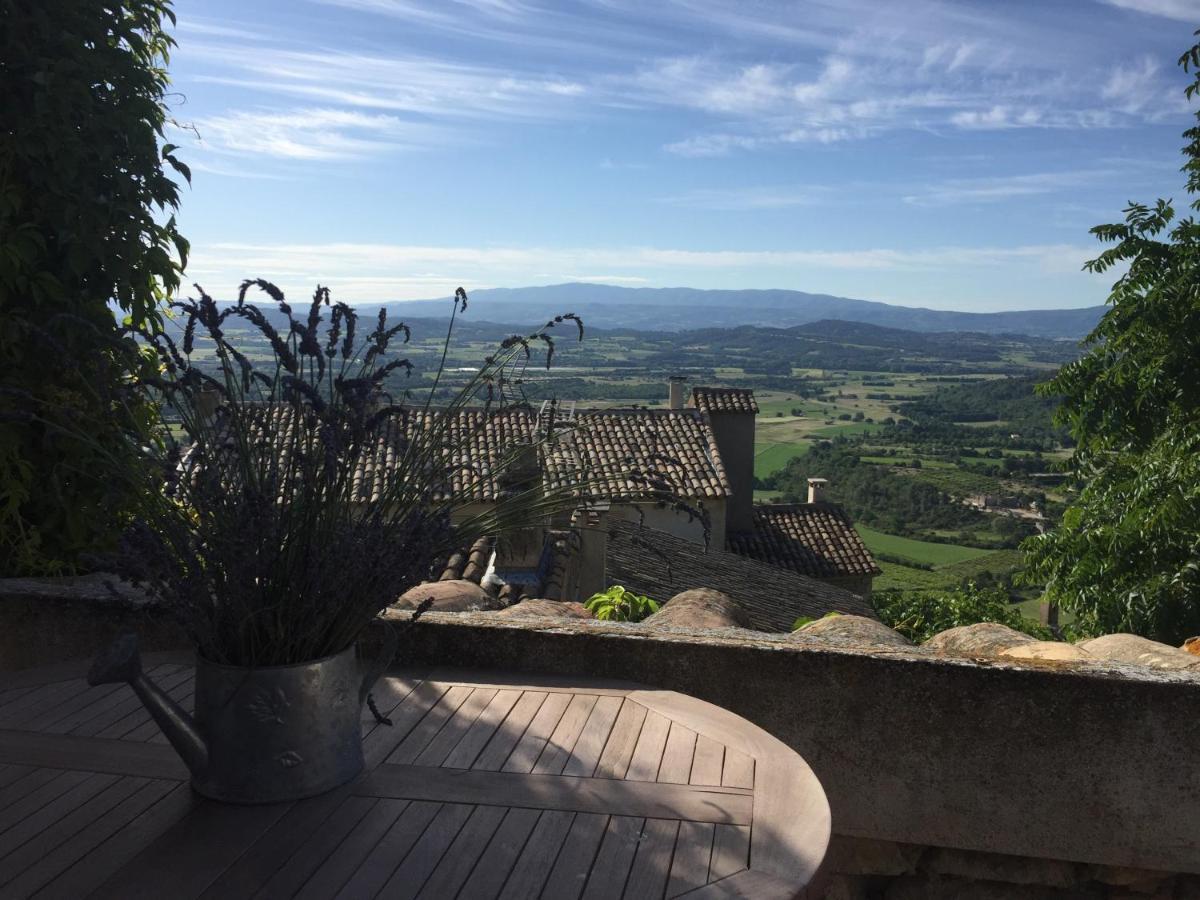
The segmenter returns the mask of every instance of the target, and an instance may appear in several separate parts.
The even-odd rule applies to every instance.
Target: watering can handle
[[[398,636],[395,628],[385,626],[384,638],[382,646],[375,658],[366,666],[359,692],[359,705],[361,706],[367,699],[371,689],[378,679],[384,675],[394,659],[398,646]]]

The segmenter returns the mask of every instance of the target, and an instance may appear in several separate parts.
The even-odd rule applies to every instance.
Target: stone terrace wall
[[[1165,873],[1200,873],[1200,673],[1164,672],[1112,663],[1001,662],[948,657],[906,648],[867,650],[731,629],[696,633],[603,623],[503,622],[487,614],[431,615],[404,634],[401,665],[490,667],[567,675],[580,672],[685,692],[732,710],[776,735],[802,754],[819,776],[829,796],[843,859],[829,862],[843,877],[830,897],[1088,897],[1133,896],[1200,896],[1200,879],[1169,879]]]

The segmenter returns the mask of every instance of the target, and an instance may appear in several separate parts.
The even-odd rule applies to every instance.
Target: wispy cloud
[[[658,198],[660,203],[687,208],[720,211],[758,211],[808,206],[821,202],[828,194],[828,190],[817,186],[801,186],[797,187],[781,186],[760,186],[741,188],[696,189],[684,193]]]
[[[1151,15],[1159,16],[1192,23],[1200,23],[1200,3],[1195,0],[1102,0],[1109,5]]]
[[[904,196],[904,201],[910,205],[928,207],[999,202],[1014,198],[1068,191],[1112,177],[1117,172],[1107,169],[1090,169],[1084,170],[1025,174],[971,179],[951,179],[925,186],[919,191]]]

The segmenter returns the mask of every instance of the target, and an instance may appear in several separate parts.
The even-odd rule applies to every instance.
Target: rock
[[[876,648],[909,648],[914,647],[910,641],[894,630],[876,620],[856,615],[833,615],[821,618],[807,624],[792,633],[789,637],[807,636],[818,637],[824,641],[838,646]]]
[[[509,618],[532,617],[564,619],[593,619],[592,615],[581,603],[543,599],[527,599],[497,612],[498,616]]]
[[[1166,882],[1172,878],[1172,874],[1159,871],[1120,866],[1090,865],[1086,867],[1087,878],[1105,885],[1127,888],[1135,893],[1150,894],[1157,890]]]
[[[917,864],[925,850],[924,846],[867,838],[855,837],[833,834],[823,866],[832,872],[852,876],[885,876],[892,877],[916,872]]]
[[[936,876],[947,876],[973,881],[996,882],[1020,885],[1037,885],[1053,888],[1075,888],[1087,879],[1080,865],[1064,861],[944,848],[931,848],[923,858],[920,868],[923,873]]]
[[[1185,651],[1194,655],[1200,656],[1200,636],[1196,637],[1192,637],[1185,640],[1181,648]]]
[[[1068,643],[1056,641],[1037,641],[1030,643],[1020,644],[1003,651],[999,655],[1004,658],[1030,660],[1076,661],[1093,658],[1087,651],[1079,647]]]
[[[885,900],[1045,900],[1098,900],[1103,894],[1035,885],[971,880],[940,876],[919,875],[898,877],[888,885],[882,896]]]
[[[931,637],[922,646],[940,652],[963,656],[993,657],[1018,645],[1035,643],[1035,639],[1006,626],[994,623],[980,623],[949,629]]]
[[[434,600],[430,611],[447,612],[456,612],[482,610],[495,610],[501,608],[502,603],[475,583],[463,580],[449,580],[421,584],[404,593],[392,606],[396,609],[414,609],[428,597]]]
[[[1200,668],[1200,658],[1193,653],[1132,634],[1118,633],[1083,641],[1076,645],[1095,657],[1159,669],[1175,669]]]
[[[651,627],[659,626],[694,629],[716,629],[734,627],[749,627],[749,620],[736,602],[721,592],[707,588],[696,588],[679,593],[666,602],[658,612],[645,619],[642,624]]]

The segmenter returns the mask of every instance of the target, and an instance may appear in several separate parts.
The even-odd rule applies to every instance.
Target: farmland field
[[[902,558],[918,563],[936,566],[949,565],[988,555],[994,551],[984,549],[916,540],[891,535],[858,525],[856,529],[869,549],[873,552]]]

